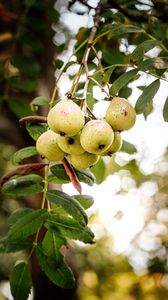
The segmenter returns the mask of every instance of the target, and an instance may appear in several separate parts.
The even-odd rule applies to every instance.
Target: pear
[[[110,156],[114,153],[115,153],[121,149],[122,143],[122,139],[120,134],[117,130],[115,133],[114,131],[114,139],[111,145],[106,151],[101,154],[103,156],[109,155]]]
[[[69,154],[72,154],[77,155],[81,154],[86,151],[82,148],[82,147],[80,143],[80,135],[79,133],[76,135],[71,137],[69,136],[60,136],[59,134],[57,141],[59,147],[65,152]]]
[[[87,152],[99,155],[109,148],[109,147],[113,141],[114,137],[114,133],[112,128],[111,127],[106,121],[102,120],[91,120],[84,126],[82,132],[81,131],[80,141],[82,146]]]
[[[124,98],[118,97],[114,97],[111,101],[111,102],[106,112],[106,120],[112,127],[115,131],[121,131],[130,129],[135,124],[136,118],[136,114],[135,110],[131,104]]]
[[[36,148],[38,152],[41,156],[43,156],[50,161],[59,161],[63,159],[65,155],[65,154],[59,147],[57,143],[58,134],[57,134],[51,130],[48,130],[45,132],[37,139],[36,144]]]
[[[92,166],[97,163],[98,159],[99,161],[99,156],[95,155],[97,154],[93,154],[86,152],[83,153],[79,155],[69,155],[69,160],[73,167],[75,167],[77,169],[86,169]]]
[[[56,104],[49,112],[48,114],[47,121],[49,126],[54,132],[58,133],[63,136],[65,135],[69,136],[73,136],[77,134],[82,128],[84,125],[84,117],[83,113],[78,105],[71,100],[62,100]]]

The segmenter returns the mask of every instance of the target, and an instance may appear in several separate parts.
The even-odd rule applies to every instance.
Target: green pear
[[[45,132],[37,139],[36,144],[36,148],[38,152],[41,156],[44,156],[47,160],[52,161],[59,161],[63,159],[65,155],[65,154],[59,147],[57,143],[58,134],[57,134],[51,130],[48,130]]]
[[[135,124],[136,118],[136,114],[135,110],[131,104],[124,98],[118,97],[114,97],[111,101],[111,102],[106,112],[106,121],[111,125],[114,130],[119,131],[127,130],[131,128]]]
[[[93,154],[86,152],[83,153],[79,155],[69,155],[69,160],[73,167],[77,169],[86,169],[92,166],[97,163],[98,159],[99,161],[99,156],[95,155],[97,154]]]
[[[69,136],[58,136],[57,142],[60,148],[65,152],[69,154],[72,154],[77,155],[81,154],[86,151],[82,148],[82,147],[80,143],[80,135],[79,133],[76,135],[71,137]]]
[[[111,127],[106,121],[102,120],[91,120],[84,126],[82,132],[81,131],[80,141],[82,146],[87,152],[99,155],[109,148],[109,147],[113,141],[114,137],[114,133],[112,128]]]
[[[79,106],[71,100],[62,100],[56,104],[49,112],[48,114],[47,121],[49,126],[54,132],[58,133],[63,136],[65,135],[69,136],[73,136],[77,134],[82,128],[84,125],[85,120],[84,119],[84,115]]]
[[[106,151],[101,154],[103,156],[109,155],[110,156],[114,153],[115,153],[121,149],[122,143],[122,139],[120,134],[117,130],[115,133],[114,131],[114,139],[111,145]]]

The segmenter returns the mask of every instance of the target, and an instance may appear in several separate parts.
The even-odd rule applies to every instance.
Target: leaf
[[[12,62],[20,71],[23,74],[30,78],[38,78],[40,71],[40,66],[36,59],[35,59],[32,57],[28,56],[24,56],[19,53],[19,54],[13,56],[12,61]]]
[[[50,168],[50,170],[55,177],[55,178],[59,178],[57,179],[62,180],[66,182],[70,182],[69,176],[67,174],[65,170],[63,165],[61,164],[57,164],[53,166]]]
[[[35,105],[39,106],[42,106],[49,105],[49,100],[44,97],[40,96],[35,98],[31,101],[30,106],[37,106]]]
[[[20,240],[24,239],[29,236],[36,232],[38,230],[39,230],[46,220],[48,216],[48,213],[46,209],[38,209],[23,216],[16,222],[14,224],[10,229],[7,236],[11,241],[14,240]]]
[[[121,90],[119,89],[121,89],[128,84],[129,81],[133,79],[136,75],[138,71],[138,69],[134,69],[124,73],[115,80],[112,85],[110,89],[110,94],[114,96]]]
[[[163,113],[163,117],[165,122],[168,122],[168,98],[167,96],[165,103],[164,102]]]
[[[94,204],[94,200],[92,196],[88,195],[73,195],[73,199],[74,198],[85,208],[83,209],[88,209],[90,207]]]
[[[19,118],[20,118],[24,117],[28,115],[32,115],[32,112],[29,106],[25,101],[18,98],[14,98],[10,97],[7,100],[7,104],[10,110]]]
[[[33,212],[33,209],[25,207],[22,207],[17,209],[9,216],[8,221],[8,222],[10,226],[12,225],[22,217],[30,213],[31,212]]]
[[[128,60],[126,56],[117,49],[113,49],[109,48],[111,49],[107,49],[103,51],[102,55],[102,59],[109,65],[123,64],[127,62],[127,60]]]
[[[27,300],[29,294],[31,290],[32,284],[31,276],[28,264],[24,261],[17,261],[15,265],[10,274],[10,287],[12,295],[15,300]]]
[[[57,267],[61,264],[63,260],[63,256],[60,251],[61,246],[67,244],[67,242],[64,238],[54,234],[52,231],[51,233],[48,229],[47,233],[46,233],[42,243],[42,247],[44,250],[46,256],[48,256],[48,262],[53,266]]]
[[[58,184],[65,184],[70,182],[70,180],[59,179],[58,177],[53,175],[54,174],[51,174],[49,175],[47,180],[49,181],[47,182],[52,182]]]
[[[138,27],[132,25],[118,24],[110,24],[109,27],[110,32],[109,34],[109,38],[113,38],[116,37],[114,38],[120,37],[124,35],[126,35],[130,33],[139,33],[144,32],[144,30]]]
[[[93,233],[88,227],[84,227],[82,226],[76,221],[73,218],[61,216],[62,215],[50,215],[47,221],[47,226],[48,224],[52,225],[48,227],[52,230],[54,233],[62,236],[71,239],[79,240],[85,243],[93,243],[94,234]]]
[[[138,99],[136,103],[135,108],[137,114],[143,113],[148,103],[152,101],[160,86],[160,80],[156,79],[158,80],[153,81],[150,85],[146,87]]]
[[[147,40],[143,42],[136,47],[132,53],[131,52],[130,59],[133,61],[138,61],[142,59],[143,59],[145,52],[149,51],[151,49],[160,44],[160,42],[156,40]]]
[[[135,146],[131,143],[127,141],[123,140],[122,141],[122,146],[120,150],[121,152],[125,152],[129,154],[133,154],[137,152],[137,150]]]
[[[1,192],[10,196],[22,197],[27,196],[33,195],[39,193],[43,191],[43,189],[42,185],[40,185],[41,180],[42,180],[41,176],[34,174],[30,175],[20,176],[12,178],[5,183],[2,188]]]
[[[96,183],[98,184],[102,183],[105,177],[105,173],[106,169],[105,164],[102,158],[100,158],[97,164],[92,167],[91,170],[95,176],[96,178]]]
[[[18,240],[14,241],[12,241],[6,237],[6,238],[1,239],[0,242],[0,253],[12,253],[27,249],[28,247],[29,249],[32,245],[32,241],[29,239],[22,239],[22,240],[18,242]]]
[[[71,196],[61,191],[57,190],[48,190],[47,193],[47,198],[50,202],[63,207],[64,210],[82,225],[86,225],[88,221],[87,218],[87,216],[83,208],[79,203],[78,201],[77,201]]]
[[[47,125],[41,124],[27,124],[26,127],[27,131],[28,131],[30,136],[36,141],[42,133],[44,133],[47,129]]]
[[[78,178],[80,181],[85,183],[89,185],[90,186],[92,186],[95,182],[96,181],[95,177],[92,172],[88,169],[89,170],[85,169],[87,170],[78,170],[74,168],[75,171],[78,177]]]
[[[65,288],[68,289],[73,287],[75,283],[75,280],[72,272],[68,266],[63,262],[62,263],[59,267],[60,268],[55,268],[54,266],[50,266],[48,263],[48,261],[44,251],[42,248],[43,247],[38,246],[36,249],[36,254],[40,265],[45,274],[46,274],[53,283],[61,287],[61,288]]]
[[[19,77],[19,79],[14,77],[10,77],[12,78],[9,78],[9,85],[14,89],[18,90],[22,92],[27,92],[25,93],[34,92],[36,90],[38,82],[36,79],[27,79],[21,80]]]
[[[19,164],[22,160],[26,158],[31,157],[38,154],[38,151],[37,153],[36,147],[32,146],[24,148],[23,148],[19,150],[13,155],[12,162],[15,164]]]

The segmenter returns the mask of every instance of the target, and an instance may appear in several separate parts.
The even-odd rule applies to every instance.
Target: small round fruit
[[[59,161],[63,159],[65,155],[65,154],[59,147],[57,143],[57,140],[58,134],[57,134],[51,130],[48,130],[42,134],[37,140],[36,144],[36,148],[38,152],[41,156],[43,156],[50,161]]]
[[[68,136],[73,136],[75,135],[81,130],[84,125],[84,117],[83,113],[78,105],[71,100],[62,100],[56,104],[49,112],[47,119],[48,124],[51,129],[55,132],[58,133],[63,136],[67,135]]]
[[[135,124],[136,118],[136,114],[135,110],[131,104],[124,98],[116,97],[114,97],[111,101],[111,102],[106,112],[106,121],[111,125],[114,130],[119,131],[117,130],[121,131],[130,129]]]
[[[69,154],[72,154],[77,155],[81,154],[86,151],[82,148],[82,147],[80,143],[80,135],[79,133],[76,135],[71,137],[69,136],[60,136],[59,134],[57,141],[59,147],[65,152]]]
[[[112,142],[114,138],[114,134],[113,130],[109,124],[106,121],[102,120],[91,120],[84,126],[82,132],[81,131],[80,141],[82,146],[87,152],[99,155],[99,154],[103,153],[106,149],[108,149]]]
[[[86,169],[92,166],[98,162],[99,158],[100,157],[95,154],[93,154],[86,152],[83,153],[79,155],[69,155],[69,158],[70,162],[74,168],[75,167],[77,169]]]
[[[122,143],[122,139],[120,134],[117,130],[115,133],[114,131],[114,140],[111,145],[106,151],[101,154],[103,156],[109,155],[110,156],[114,153],[115,153],[121,149]]]

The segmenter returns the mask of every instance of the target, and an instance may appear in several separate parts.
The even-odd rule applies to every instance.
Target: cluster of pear
[[[110,155],[120,150],[122,144],[122,140],[120,135],[120,131],[127,130],[131,128],[134,124],[136,119],[136,114],[134,109],[130,103],[125,98],[115,97],[111,101],[107,110],[105,119],[97,120],[91,120],[85,123],[85,117],[79,106],[73,101],[69,99],[62,100],[59,102],[49,111],[47,119],[49,129],[40,136],[37,141],[36,146],[38,153],[50,161],[61,161],[66,155],[71,165],[78,169],[85,169],[97,163],[100,156]]]

